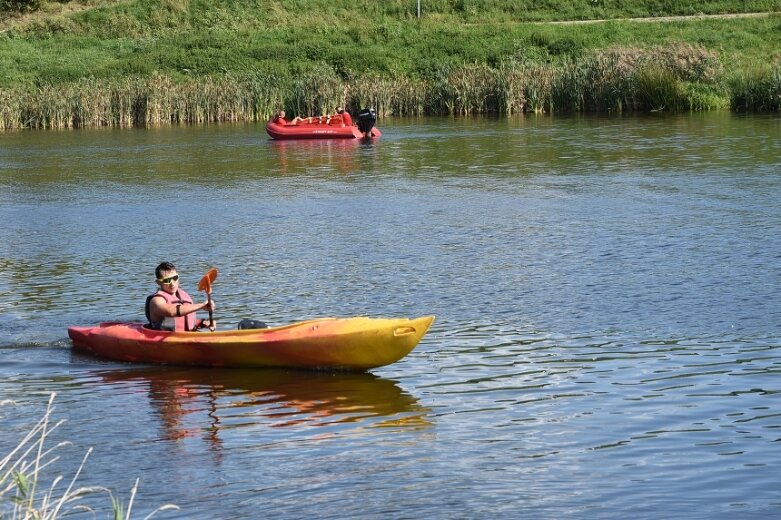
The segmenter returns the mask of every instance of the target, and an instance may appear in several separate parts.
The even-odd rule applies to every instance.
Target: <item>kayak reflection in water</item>
[[[159,290],[146,298],[145,312],[148,322],[147,327],[156,330],[181,331],[193,331],[206,328],[212,331],[216,330],[216,322],[197,318],[196,312],[205,309],[213,312],[215,308],[214,300],[210,297],[204,303],[194,303],[189,294],[179,287],[179,276],[176,268],[171,262],[162,262],[155,270],[156,280]]]
[[[423,431],[432,427],[431,409],[421,404],[415,396],[400,388],[397,382],[364,372],[305,371],[281,369],[241,369],[217,370],[205,368],[142,367],[99,371],[97,375],[109,384],[121,384],[135,396],[138,389],[147,389],[151,408],[159,422],[161,436],[167,440],[202,439],[215,453],[222,449],[226,440],[242,438],[241,430],[255,432],[257,428],[321,428],[320,432],[310,431],[313,438],[322,439],[332,436],[344,437],[352,430],[360,437],[365,437],[370,428],[390,428],[396,431]]]

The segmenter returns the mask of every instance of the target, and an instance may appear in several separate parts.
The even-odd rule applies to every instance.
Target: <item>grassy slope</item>
[[[781,47],[781,16],[732,20],[702,20],[648,24],[622,21],[584,25],[541,25],[527,22],[541,20],[616,18],[635,16],[781,11],[781,0],[700,2],[696,5],[657,0],[653,2],[590,0],[571,2],[552,0],[545,2],[505,0],[421,0],[424,17],[419,21],[415,15],[416,2],[405,0],[286,0],[128,0],[82,0],[87,3],[49,4],[44,11],[21,19],[5,19],[0,28],[0,88],[68,82],[82,77],[109,78],[160,73],[175,77],[264,70],[283,75],[296,74],[316,64],[325,62],[345,78],[370,71],[413,76],[427,75],[447,64],[480,62],[494,65],[509,57],[550,60],[599,48],[618,47],[647,47],[677,40],[700,44],[717,51],[727,66],[736,70],[778,60]]]

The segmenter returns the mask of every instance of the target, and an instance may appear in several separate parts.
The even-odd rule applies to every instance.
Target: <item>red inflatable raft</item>
[[[355,125],[349,126],[332,125],[321,123],[304,123],[282,125],[277,123],[269,122],[266,127],[267,133],[274,139],[286,140],[297,139],[333,139],[340,138],[353,139],[367,137],[376,138],[381,136],[380,131],[376,128],[372,128],[367,136]]]
[[[377,113],[372,109],[364,109],[359,113],[357,125],[345,125],[340,116],[320,117],[312,117],[297,121],[283,124],[272,121],[267,124],[266,131],[274,139],[282,140],[303,139],[344,139],[377,138],[382,135],[378,128],[374,128]]]

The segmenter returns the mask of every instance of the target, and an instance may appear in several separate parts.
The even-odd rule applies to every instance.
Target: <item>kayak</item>
[[[420,341],[434,320],[434,315],[411,319],[405,318],[396,319],[360,317],[315,319],[272,328],[233,330],[210,332],[174,332],[148,329],[141,323],[107,322],[91,327],[68,327],[74,350],[107,359],[128,362],[188,366],[237,367],[339,368],[349,370],[365,370],[394,363],[410,353]]]
[[[303,139],[354,139],[363,138],[364,134],[357,126],[353,125],[349,126],[335,125],[317,122],[292,124],[283,125],[273,122],[269,122],[266,127],[267,133],[274,139],[282,140]],[[376,128],[371,128],[368,137],[377,138],[381,136],[381,132]]]

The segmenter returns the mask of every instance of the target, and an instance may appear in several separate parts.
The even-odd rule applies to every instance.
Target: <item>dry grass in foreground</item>
[[[88,450],[71,480],[66,483],[61,475],[54,479],[48,489],[40,489],[45,469],[60,458],[54,455],[54,450],[70,443],[61,442],[50,448],[46,447],[46,443],[50,436],[65,420],[52,422],[53,403],[56,393],[51,393],[45,414],[38,422],[10,452],[0,459],[0,519],[27,520],[53,520],[75,512],[96,512],[81,501],[87,496],[96,493],[107,493],[110,499],[112,516],[115,520],[130,519],[133,502],[138,489],[140,479],[136,479],[126,510],[124,503],[107,488],[98,486],[77,487],[76,482],[92,450]],[[157,509],[144,518],[150,518],[159,511],[180,508],[170,503]],[[13,403],[4,400],[0,405],[8,405]]]

